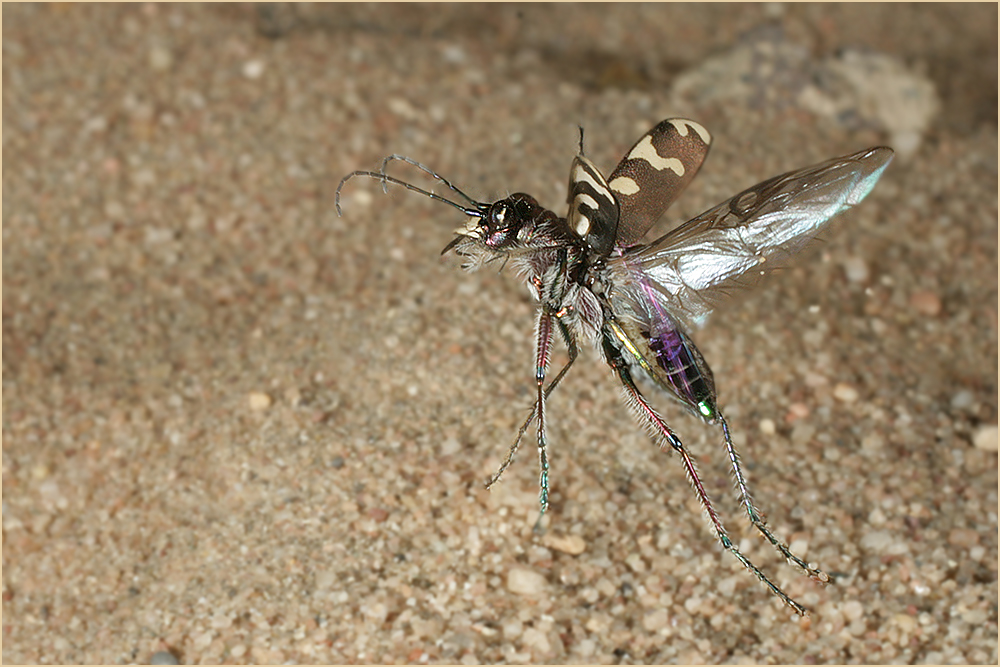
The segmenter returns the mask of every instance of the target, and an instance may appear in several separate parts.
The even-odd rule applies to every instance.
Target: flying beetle
[[[712,372],[688,333],[698,328],[715,307],[780,267],[824,230],[833,217],[859,203],[870,192],[894,156],[891,148],[878,146],[768,179],[747,189],[650,242],[642,243],[643,237],[699,171],[711,144],[710,132],[694,121],[671,117],[654,126],[634,144],[607,179],[584,153],[582,127],[579,150],[570,170],[566,217],[545,209],[529,194],[517,193],[491,203],[477,201],[425,165],[398,154],[386,157],[378,171],[354,171],[343,178],[336,191],[336,209],[341,214],[340,193],[347,181],[358,176],[400,186],[456,208],[469,217],[441,253],[455,252],[469,271],[498,260],[515,268],[537,300],[534,404],[497,472],[487,481],[487,488],[496,483],[511,463],[531,423],[537,423],[541,519],[550,503],[546,400],[576,361],[581,340],[595,345],[621,385],[626,404],[662,450],[676,452],[720,542],[775,595],[800,615],[807,610],[774,584],[732,543],[705,489],[687,447],[639,389],[635,378],[642,375],[708,424],[720,425],[739,500],[751,523],[784,558],[821,583],[830,578],[791,552],[787,545],[771,533],[753,501],[728,425],[719,406]],[[452,191],[452,200],[385,173],[392,161],[403,161]],[[568,361],[548,383],[551,349],[556,335],[567,345]]]

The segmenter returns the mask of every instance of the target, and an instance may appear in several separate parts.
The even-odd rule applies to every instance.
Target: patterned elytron
[[[441,253],[453,252],[464,258],[463,267],[472,270],[492,261],[510,262],[524,278],[539,303],[536,325],[535,401],[503,463],[486,485],[493,486],[511,463],[530,424],[537,421],[537,445],[540,464],[540,522],[550,502],[546,400],[576,360],[581,338],[596,345],[622,386],[626,403],[661,449],[676,451],[722,545],[775,594],[800,615],[807,611],[773,583],[733,544],[708,496],[687,448],[638,388],[633,375],[640,373],[707,423],[720,425],[740,501],[752,525],[789,561],[821,583],[830,577],[806,563],[770,532],[753,501],[726,421],[719,408],[712,372],[687,332],[699,327],[713,309],[772,270],[787,265],[790,258],[818,236],[833,216],[857,204],[869,193],[893,157],[891,148],[876,147],[772,178],[746,190],[647,244],[639,242],[697,173],[708,152],[712,137],[701,125],[688,119],[667,119],[649,130],[626,154],[608,179],[583,153],[582,129],[579,150],[570,170],[567,217],[562,218],[539,205],[532,196],[520,192],[492,203],[478,202],[425,166],[401,155],[387,156],[378,171],[356,171],[344,177],[337,189],[336,204],[340,214],[340,191],[348,180],[358,175],[398,185],[458,208],[470,218]],[[460,201],[453,201],[386,174],[386,165],[395,160],[406,162],[450,189]],[[568,347],[568,362],[547,385],[550,351],[556,333]]]

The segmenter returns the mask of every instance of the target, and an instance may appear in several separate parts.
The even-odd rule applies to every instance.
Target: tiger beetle
[[[636,385],[636,376],[643,376],[708,424],[720,425],[739,500],[751,523],[782,556],[817,581],[827,583],[830,577],[792,553],[787,545],[771,533],[753,501],[725,418],[719,406],[712,372],[688,333],[700,327],[714,308],[774,270],[788,265],[790,258],[816,238],[833,217],[860,202],[871,191],[894,155],[890,147],[874,147],[764,180],[646,244],[642,238],[698,172],[712,141],[706,128],[691,120],[673,118],[662,121],[640,137],[607,179],[584,153],[581,127],[579,152],[570,169],[566,218],[546,209],[527,193],[517,193],[491,203],[477,201],[425,165],[399,154],[386,157],[378,171],[354,171],[343,178],[336,191],[336,209],[341,215],[340,192],[348,180],[360,176],[403,187],[456,208],[469,218],[443,250],[463,257],[463,268],[474,270],[491,261],[511,262],[537,300],[534,404],[497,472],[486,482],[488,488],[496,484],[512,462],[524,436],[533,422],[537,423],[537,446],[540,463],[540,522],[550,504],[546,401],[576,360],[581,339],[596,345],[621,385],[626,404],[662,450],[676,452],[721,544],[779,598],[801,616],[807,611],[770,580],[733,544],[708,496],[689,451]],[[386,167],[395,160],[409,164],[449,189],[454,198],[444,197],[387,174]],[[556,334],[567,345],[568,361],[548,383],[551,348]]]

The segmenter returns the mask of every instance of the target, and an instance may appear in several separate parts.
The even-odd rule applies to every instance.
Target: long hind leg
[[[720,410],[715,413],[716,419],[722,424],[727,453],[733,470],[740,501],[745,509],[750,521],[784,558],[803,570],[812,578],[822,583],[827,583],[831,580],[828,575],[820,570],[811,567],[804,561],[793,553],[788,546],[772,534],[754,503],[750,493],[748,484],[742,470],[738,454],[732,441],[728,425]]]
[[[605,338],[604,347],[606,359],[621,381],[627,402],[632,411],[649,431],[662,450],[668,445],[681,456],[682,462],[689,479],[699,498],[722,545],[782,601],[800,615],[806,615],[808,610],[791,598],[780,588],[766,577],[737,547],[728,535],[711,501],[697,472],[694,462],[681,441],[644,397],[639,390],[631,376],[628,366],[621,354],[609,340]]]

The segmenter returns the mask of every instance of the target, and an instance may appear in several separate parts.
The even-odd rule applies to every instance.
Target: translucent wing
[[[664,309],[688,329],[700,326],[711,311],[736,291],[753,285],[768,272],[787,265],[790,257],[816,238],[832,217],[860,202],[871,190],[892,158],[894,152],[888,147],[875,147],[811,167],[777,176],[752,187],[693,219],[647,245],[633,247],[607,263],[611,281],[616,287],[615,297],[631,302],[638,310]]]
[[[696,122],[684,119],[667,119],[652,128],[632,147],[607,180],[609,189],[613,191],[620,207],[615,244],[623,248],[639,241],[695,176],[706,156],[711,142],[711,137],[707,130]]]

